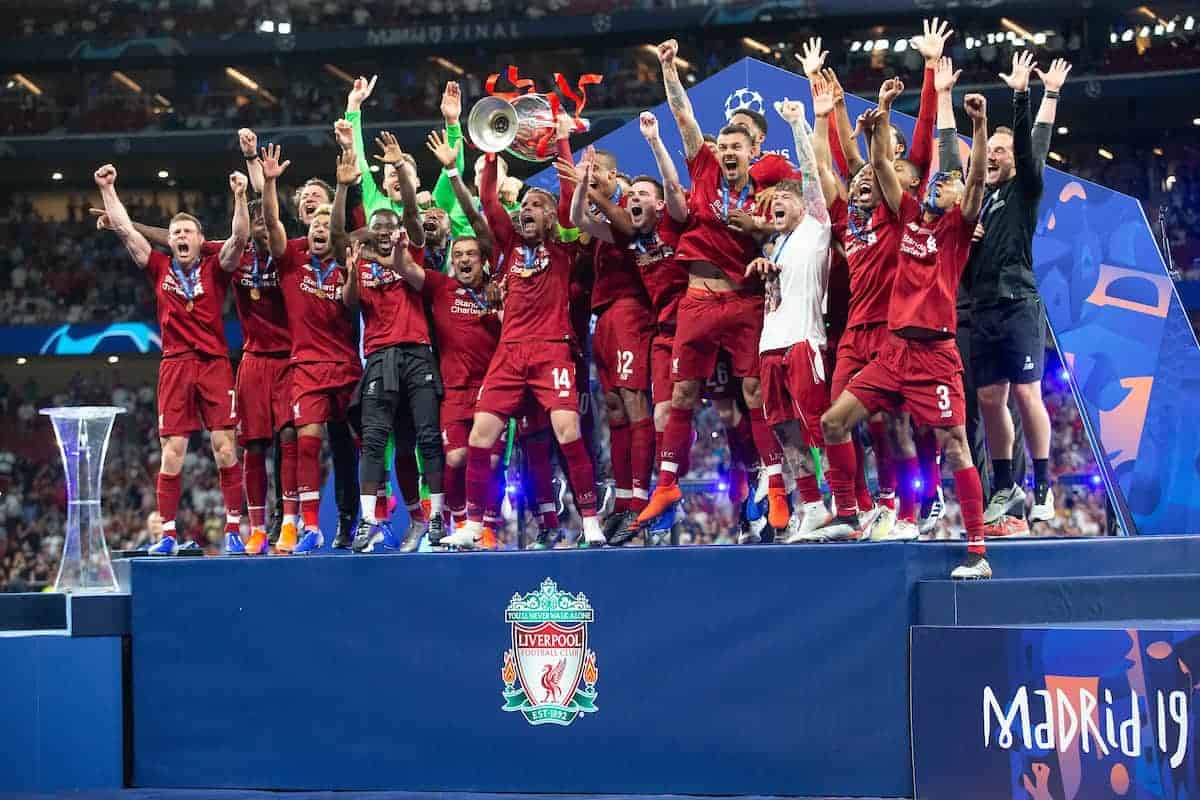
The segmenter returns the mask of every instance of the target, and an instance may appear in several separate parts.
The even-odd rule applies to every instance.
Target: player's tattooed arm
[[[685,223],[688,217],[687,199],[682,187],[677,169],[660,137],[658,121],[653,112],[645,111],[639,117],[640,130],[651,150],[662,179],[665,203],[668,214],[677,223]]]
[[[865,124],[874,128],[871,140],[871,162],[876,180],[884,200],[894,214],[899,212],[904,191],[894,168],[893,162],[892,141],[889,119],[892,103],[903,90],[903,83],[895,78],[884,81],[879,94],[879,106],[865,120]]]
[[[776,105],[776,110],[792,129],[798,166],[802,176],[803,196],[806,214],[823,223],[828,221],[827,190],[823,183],[821,171],[819,167],[812,140],[812,133],[805,117],[802,103],[786,99]],[[836,187],[829,187],[835,193]]]
[[[278,145],[269,144],[261,150],[261,160],[264,178],[263,195],[263,208],[264,222],[267,229],[271,255],[275,258],[282,257],[287,247],[287,235],[280,219],[276,181],[290,164],[290,161],[279,162],[281,151]]]
[[[94,178],[102,197],[106,214],[114,231],[122,241],[136,264],[142,268],[146,267],[151,251],[151,246],[144,236],[136,230],[117,194],[115,185],[117,172],[113,165],[105,164],[95,171]]]
[[[978,218],[982,205],[987,155],[987,131],[986,98],[981,94],[968,94],[964,100],[964,106],[973,123],[973,138],[969,169],[965,181],[963,197],[961,205],[961,214],[966,222],[973,222]]]
[[[658,45],[658,55],[663,74],[667,101],[679,128],[684,145],[686,158],[690,161],[704,145],[702,132],[696,120],[693,108],[677,72],[676,57],[678,50],[677,40],[670,39]]]
[[[234,207],[231,236],[223,244],[219,253],[219,261],[222,269],[229,273],[238,268],[250,234],[250,227],[246,194],[248,183],[248,177],[239,171],[229,175],[229,185],[234,197]]]

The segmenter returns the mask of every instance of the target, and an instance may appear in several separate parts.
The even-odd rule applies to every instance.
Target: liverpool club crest
[[[554,724],[568,726],[580,715],[595,712],[597,671],[595,652],[588,649],[588,625],[594,621],[594,613],[584,593],[573,595],[559,590],[555,581],[547,577],[538,591],[525,594],[514,594],[505,612],[505,621],[511,625],[512,649],[505,652],[502,671],[504,711],[519,711],[531,725]]]

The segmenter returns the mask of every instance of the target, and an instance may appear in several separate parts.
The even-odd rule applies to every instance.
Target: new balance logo
[[[1030,371],[1035,369],[1035,365],[1030,355],[1026,355],[1024,364],[1021,371]]]

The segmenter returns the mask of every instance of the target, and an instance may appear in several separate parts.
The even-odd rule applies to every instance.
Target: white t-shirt
[[[826,345],[824,316],[828,283],[831,228],[829,221],[821,222],[806,214],[793,233],[779,236],[772,258],[781,268],[778,277],[767,281],[764,324],[760,340],[760,353],[786,348],[802,341],[808,341],[818,350]]]

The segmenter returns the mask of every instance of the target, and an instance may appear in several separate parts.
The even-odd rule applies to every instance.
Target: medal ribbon
[[[189,303],[193,302],[195,286],[199,279],[198,273],[200,264],[199,259],[190,276],[186,276],[182,267],[176,259],[172,258],[171,262],[172,270],[186,298]]]
[[[321,260],[314,254],[310,254],[310,264],[316,276],[319,288],[323,288],[326,280],[334,271],[338,266],[336,259],[330,260],[328,269],[322,269]]]
[[[721,187],[723,214],[723,221],[728,222],[731,207],[730,202],[730,190],[728,182],[723,174],[721,180]],[[748,198],[750,193],[750,184],[748,181],[739,194],[736,207],[740,209],[744,204]]]
[[[252,281],[254,289],[259,289],[261,285],[261,272],[258,253],[255,245],[251,243],[251,248],[253,260],[253,268],[251,272]],[[272,256],[268,254],[268,256],[265,268],[269,270],[273,261]]]
[[[784,234],[776,234],[771,240],[775,245],[769,257],[772,262],[778,264],[780,256],[784,248],[790,237],[795,232],[794,230]]]

